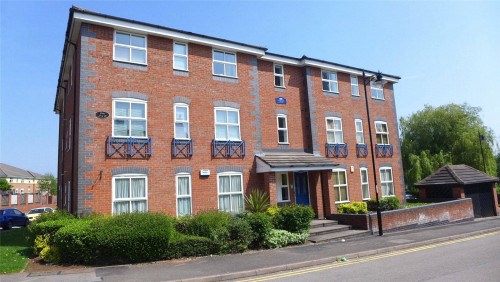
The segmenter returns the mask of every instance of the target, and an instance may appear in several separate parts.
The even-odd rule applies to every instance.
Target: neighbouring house
[[[35,193],[39,192],[39,187],[38,183],[42,176],[41,174],[6,164],[0,162],[0,178],[6,179],[8,183],[12,185],[11,190],[11,194],[16,194]]]
[[[466,198],[471,198],[473,206],[474,216],[479,217],[498,216],[500,212],[495,184],[499,182],[499,178],[491,176],[483,172],[469,166],[461,164],[462,165],[447,165],[440,168],[434,173],[414,185],[419,189],[419,200],[440,201],[449,199]]]
[[[70,10],[54,108],[59,117],[58,207],[79,215],[93,212],[111,214],[140,211],[157,211],[180,216],[210,209],[238,212],[244,209],[244,197],[254,189],[260,189],[269,193],[271,204],[297,203],[312,206],[319,219],[335,213],[337,203],[366,200],[375,197],[374,176],[378,179],[380,196],[395,196],[404,200],[404,184],[393,86],[400,80],[399,76],[378,73],[381,83],[370,80],[377,72],[303,56],[298,58],[268,52],[266,48],[94,12],[75,7]],[[370,119],[369,124],[365,100],[364,86],[367,90]],[[369,129],[374,141],[370,149]],[[374,172],[371,158],[375,158],[376,167]]]

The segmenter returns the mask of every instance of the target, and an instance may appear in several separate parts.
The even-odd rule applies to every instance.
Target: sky
[[[407,117],[428,105],[437,106],[453,103],[463,103],[482,108],[480,116],[487,127],[494,131],[497,145],[500,141],[500,121],[499,114],[500,88],[494,84],[500,80],[500,1],[439,1],[397,1],[173,1],[24,1],[0,0],[0,162],[43,174],[57,172],[58,118],[53,109],[69,9],[73,5],[93,11],[268,48],[269,52],[295,57],[304,56],[400,76],[402,80],[394,87],[398,117]]]

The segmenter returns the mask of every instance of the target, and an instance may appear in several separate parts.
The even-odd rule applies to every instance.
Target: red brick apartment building
[[[254,189],[260,189],[269,193],[272,204],[293,203],[311,205],[320,219],[335,213],[337,204],[352,201],[360,201],[376,197],[372,161],[375,157],[379,196],[394,195],[403,199],[404,185],[393,86],[401,77],[381,73],[384,82],[378,83],[369,80],[376,72],[306,57],[296,58],[267,52],[266,48],[101,14],[74,7],[70,11],[55,103],[55,112],[60,115],[59,130],[58,207],[76,214],[95,212],[110,214],[139,211],[157,211],[175,215],[194,214],[205,209],[217,209],[234,212],[244,209],[244,197]],[[368,120],[364,89],[366,80],[371,125]],[[374,156],[370,153],[369,125],[372,131]]]

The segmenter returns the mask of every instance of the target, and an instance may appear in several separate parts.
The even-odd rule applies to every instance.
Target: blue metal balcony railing
[[[393,146],[389,144],[377,144],[376,147],[376,156],[379,157],[392,157],[393,155]]]
[[[114,137],[108,136],[107,141],[107,151],[106,153],[108,158],[149,158],[152,154],[152,138],[128,138]]]
[[[245,141],[230,141],[212,140],[212,158],[231,158],[233,157],[238,158],[243,158],[246,153],[245,145]]]
[[[326,155],[327,157],[344,158],[348,156],[348,145],[346,144],[329,144],[327,143],[325,147],[326,147]]]
[[[172,156],[176,158],[191,158],[194,152],[193,141],[191,140],[187,140],[175,139],[175,137],[172,141]]]
[[[366,144],[356,144],[357,157],[367,157],[368,155],[368,148]]]

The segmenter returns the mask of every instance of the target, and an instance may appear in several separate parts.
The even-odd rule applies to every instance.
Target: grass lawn
[[[419,202],[411,203],[407,202],[405,206],[407,208],[416,207],[428,205],[430,203],[425,203]]]
[[[0,274],[13,273],[19,272],[25,268],[27,264],[31,251],[27,238],[28,234],[28,229],[24,227],[22,228],[16,228],[9,230],[0,230]]]

